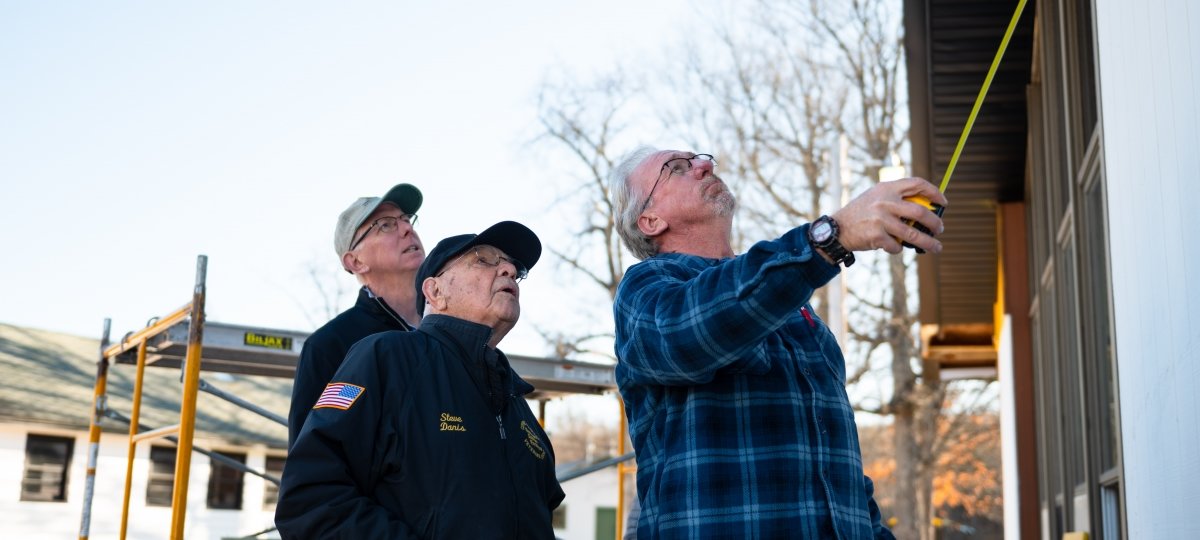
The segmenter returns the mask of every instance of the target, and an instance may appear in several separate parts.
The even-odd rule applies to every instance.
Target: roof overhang
[[[997,204],[1024,199],[1026,139],[1026,95],[1032,54],[1034,9],[1031,2],[1017,27],[956,166],[946,193],[950,203],[946,211],[942,253],[921,255],[918,260],[923,359],[947,369],[996,365],[994,306],[997,299],[999,273]],[[1016,5],[1010,0],[904,0],[913,174],[940,183]]]

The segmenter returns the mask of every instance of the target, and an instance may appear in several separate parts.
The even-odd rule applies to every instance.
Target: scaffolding
[[[201,391],[227,401],[286,427],[287,419],[201,379],[201,371],[233,374],[293,378],[297,361],[308,333],[205,321],[204,317],[207,257],[201,254],[197,259],[195,283],[191,302],[166,315],[152,320],[144,329],[125,335],[119,343],[109,344],[110,322],[106,319],[100,349],[89,430],[88,459],[79,540],[88,540],[102,421],[105,417],[128,425],[127,456],[121,514],[120,539],[127,537],[134,460],[137,444],[157,439],[172,440],[177,446],[171,508],[171,540],[183,539],[192,452],[198,452],[222,464],[279,485],[277,477],[193,444],[196,425],[197,397]],[[561,359],[508,355],[512,368],[537,389],[526,397],[539,403],[538,418],[544,425],[546,401],[571,394],[615,394],[613,366]],[[146,367],[180,369],[182,386],[178,424],[156,427],[140,423],[144,375]],[[617,539],[621,538],[625,477],[631,470],[632,453],[625,452],[625,425],[622,405],[620,456],[578,469],[560,477],[561,483],[611,466],[618,466]],[[109,407],[107,397],[107,371],[112,363],[136,366],[131,410],[129,417]],[[251,539],[274,530],[269,529],[246,536]]]

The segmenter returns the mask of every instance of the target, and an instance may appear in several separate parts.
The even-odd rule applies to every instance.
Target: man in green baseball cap
[[[420,318],[415,306],[414,278],[425,257],[424,247],[414,228],[417,213],[423,201],[422,193],[414,185],[403,183],[393,187],[381,197],[361,197],[339,215],[334,235],[334,246],[343,269],[354,275],[362,286],[355,304],[306,338],[296,369],[288,426],[290,448],[319,396],[344,359],[348,349],[363,337],[389,330],[410,331],[419,324]]]

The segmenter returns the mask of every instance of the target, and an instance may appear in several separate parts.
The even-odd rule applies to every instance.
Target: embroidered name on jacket
[[[540,439],[526,421],[522,421],[520,425],[521,429],[527,434],[527,439],[525,440],[525,444],[531,453],[539,460],[544,460],[546,453]]]
[[[439,418],[439,422],[440,431],[453,431],[466,432],[467,430],[464,425],[461,417],[452,415],[448,413],[442,412]]]
[[[343,410],[348,410],[364,392],[366,388],[346,383],[337,382],[328,384],[313,407],[313,409],[326,408],[333,408]]]

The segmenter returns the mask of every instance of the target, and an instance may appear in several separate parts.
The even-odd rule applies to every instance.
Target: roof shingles
[[[34,423],[66,428],[88,429],[99,350],[99,340],[0,323],[0,422]],[[286,427],[202,391],[197,398],[197,435],[235,445],[263,444],[279,448],[286,447]],[[141,415],[142,426],[153,428],[178,423],[182,388],[179,369],[146,367]],[[205,373],[201,375],[212,385],[278,414],[286,415],[293,382],[289,379],[256,376]],[[109,408],[130,417],[135,366],[114,364],[109,366],[107,392]],[[106,432],[127,432],[127,425],[106,418],[101,424]]]

